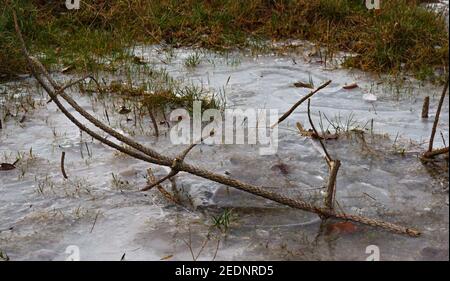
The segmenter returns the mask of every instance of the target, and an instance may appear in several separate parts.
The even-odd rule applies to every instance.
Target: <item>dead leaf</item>
[[[353,83],[344,85],[343,88],[348,90],[357,88],[358,86],[359,85],[355,82]]]
[[[133,62],[136,64],[140,65],[144,65],[145,63],[145,61],[143,60],[144,59],[137,56],[133,56]]]
[[[122,115],[128,114],[132,111],[124,106],[122,106],[118,113]]]
[[[358,227],[353,223],[348,221],[344,222],[339,222],[331,224],[330,223],[327,227],[326,233],[327,235],[330,234],[352,234],[358,231]]]
[[[160,259],[161,260],[167,260],[172,258],[173,256],[174,255],[170,255],[166,256]]]
[[[71,71],[74,67],[73,65],[69,65],[69,66],[62,68],[61,71],[62,73],[66,73]]]
[[[312,89],[314,88],[312,84],[310,83],[306,83],[299,81],[297,82],[296,83],[295,81],[294,86],[300,88],[305,88]]]
[[[316,139],[321,139],[325,140],[336,139],[338,138],[338,134],[332,134],[328,131],[322,135],[318,135],[311,129],[308,130],[304,129],[304,128],[300,122],[297,122],[296,125],[301,135],[305,137],[310,137]]]
[[[5,163],[1,163],[0,166],[0,171],[5,171],[12,170],[16,168],[14,164]]]
[[[289,168],[286,164],[282,163],[280,163],[273,165],[271,168],[272,172],[273,171],[277,170],[281,172],[281,174],[286,175],[290,174],[289,173]]]

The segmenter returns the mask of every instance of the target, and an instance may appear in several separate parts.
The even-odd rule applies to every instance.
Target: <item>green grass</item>
[[[226,232],[230,226],[233,214],[232,215],[232,210],[228,209],[225,209],[222,213],[217,216],[212,216],[213,223],[213,227],[215,227],[222,231]]]
[[[436,69],[448,69],[448,35],[443,17],[421,7],[418,2],[424,1],[404,0],[382,1],[382,9],[378,12],[367,10],[362,0],[188,0],[184,1],[168,0],[153,1],[139,0],[96,1],[88,0],[82,2],[80,11],[67,11],[62,1],[53,1],[46,5],[46,1],[30,0],[15,0],[10,2],[16,7],[25,36],[33,52],[43,54],[43,60],[49,66],[73,65],[79,70],[86,72],[104,67],[96,63],[97,58],[108,55],[113,58],[124,58],[124,48],[137,44],[165,42],[173,46],[192,46],[218,50],[233,48],[260,47],[273,40],[302,39],[310,40],[327,49],[330,56],[337,51],[346,51],[359,54],[345,62],[346,66],[373,72],[394,74],[409,72],[421,79],[438,79],[443,77],[435,77]],[[3,4],[0,11],[0,74],[12,75],[26,71],[25,63],[19,52],[17,41],[14,34],[11,11]],[[194,67],[199,61],[192,57],[185,65]]]

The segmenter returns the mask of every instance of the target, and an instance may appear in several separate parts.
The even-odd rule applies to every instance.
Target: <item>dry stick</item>
[[[98,211],[94,219],[93,225],[92,226],[90,230],[90,233],[92,233],[97,221],[98,217],[100,213],[100,211]]]
[[[424,118],[428,118],[429,108],[430,101],[430,97],[428,96],[427,95],[424,99],[422,110],[422,112],[421,117]]]
[[[153,124],[153,125],[155,132],[156,137],[159,137],[159,131],[157,123],[155,117],[153,113],[153,111],[150,106],[146,107],[148,108],[149,115]]]
[[[330,80],[320,86],[316,89],[311,92],[296,103],[285,113],[281,116],[277,122],[271,126],[272,129],[277,125],[283,121],[290,115],[294,112],[293,111],[305,101],[321,90],[329,85],[332,81]]]
[[[69,83],[58,89],[56,93],[57,95],[61,92],[83,81],[88,78],[90,78],[95,81],[97,80],[92,76],[93,75],[88,74],[77,80]],[[47,103],[50,103],[52,100],[52,98],[48,100]],[[98,83],[97,81],[96,83]]]
[[[64,178],[67,179],[68,177],[66,173],[64,164],[65,158],[65,152],[63,151],[61,155],[61,171]]]
[[[334,200],[336,192],[336,184],[337,174],[341,164],[340,160],[336,160],[332,159],[327,150],[322,140],[319,137],[318,139],[326,156],[326,160],[329,167],[329,176],[327,188],[327,194],[325,200],[325,205],[328,209],[332,210],[334,207]],[[308,104],[307,108],[308,118],[311,126],[315,134],[318,135],[317,131],[312,120],[310,112],[310,99],[308,99]]]
[[[441,96],[440,99],[437,110],[434,122],[430,139],[429,144],[428,153],[432,152],[433,149],[433,145],[437,127],[439,120],[441,109],[443,105],[446,93],[449,86],[449,77],[447,73],[447,79]]]
[[[167,199],[170,201],[174,202],[176,204],[180,204],[179,200],[174,196],[167,191],[159,184],[155,186],[161,194]],[[153,183],[157,181],[156,178],[153,173],[151,168],[147,169],[147,171],[149,178],[149,183]]]
[[[261,186],[257,186],[241,182],[237,180],[200,168],[184,163],[180,163],[178,169],[185,172],[250,193],[279,203],[288,206],[310,212],[313,212],[323,217],[333,217],[339,219],[348,220],[376,227],[380,227],[390,231],[415,237],[419,236],[421,233],[417,230],[370,218],[354,215],[336,213],[328,209],[313,205],[307,202],[297,199],[297,200],[266,190]],[[160,154],[129,139],[103,124],[98,120],[88,114],[71,98],[63,93],[61,95],[75,110],[81,114],[92,123],[117,139],[131,146],[138,151],[132,150],[119,145],[98,134],[91,130],[81,123],[67,110],[57,98],[54,92],[50,87],[42,78],[36,69],[35,63],[29,54],[19,28],[15,12],[13,11],[16,30],[17,34],[22,45],[22,51],[26,58],[34,76],[49,95],[54,97],[54,101],[63,114],[78,127],[95,139],[121,152],[140,160],[155,164],[170,167],[174,161],[169,157]]]
[[[320,138],[318,138],[319,141],[324,152],[326,156],[326,160],[329,165],[333,160],[330,156],[324,144]],[[318,135],[318,133],[312,121],[310,113],[310,99],[308,99],[308,104],[307,109],[308,107],[308,112],[307,110],[309,122],[315,134]]]
[[[188,153],[198,144],[198,142],[194,142],[177,157],[173,160],[173,163],[171,167],[171,170],[168,175],[164,176],[164,177],[157,181],[154,181],[146,187],[140,190],[143,191],[147,191],[169,179],[171,179],[176,175],[178,174],[180,170],[178,168],[179,164],[183,162]],[[201,138],[200,142],[202,142],[204,138]]]

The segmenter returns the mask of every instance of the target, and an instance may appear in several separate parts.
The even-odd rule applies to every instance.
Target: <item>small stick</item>
[[[433,148],[433,145],[437,127],[439,120],[440,114],[444,101],[447,90],[447,89],[449,86],[449,76],[447,76],[447,78],[441,97],[438,106],[434,122],[431,135],[430,138],[428,152],[432,152]]]
[[[326,156],[326,160],[328,164],[329,166],[331,161],[332,163],[333,159],[330,156],[324,144],[320,138],[318,138],[319,141],[323,149]],[[308,98],[308,109],[307,114],[308,112],[308,118],[311,126],[315,134],[318,135],[318,133],[312,121],[312,119],[310,113],[310,101]]]
[[[167,199],[177,204],[180,204],[179,200],[174,196],[167,191],[159,184],[157,184],[156,187],[161,194]],[[156,182],[156,178],[153,173],[151,168],[147,169],[147,171],[149,178],[149,183],[153,183]]]
[[[109,125],[111,125],[108,112],[106,108],[105,109],[105,115]]]
[[[444,146],[444,147],[448,146],[446,144],[446,141],[442,132],[441,130],[440,133]]]
[[[426,96],[423,103],[422,112],[422,118],[428,118],[429,108],[430,101],[430,97],[428,96]]]
[[[327,195],[325,199],[325,206],[330,209],[333,209],[333,204],[335,199],[336,189],[336,184],[337,174],[341,164],[342,163],[338,160],[333,160],[330,164],[330,173],[327,190]]]
[[[305,96],[292,106],[287,112],[282,115],[276,123],[271,126],[272,129],[287,118],[287,117],[293,113],[293,111],[305,101],[321,90],[329,85],[332,81],[333,80],[330,80],[320,86],[316,89],[311,92],[307,95]]]
[[[63,150],[61,157],[61,171],[64,178],[67,179],[68,177],[66,173],[64,165],[65,157],[65,153]]]
[[[341,164],[340,160],[333,160],[329,154],[324,144],[320,138],[318,138],[321,145],[326,156],[326,160],[329,167],[329,174],[330,172],[327,189],[327,194],[325,200],[325,205],[328,209],[333,210],[334,201],[336,190],[336,184],[337,174]],[[313,123],[310,113],[310,99],[308,99],[308,111],[307,111],[310,124],[315,134],[318,135],[318,133]]]
[[[92,226],[90,230],[90,233],[92,233],[97,221],[97,219],[99,215],[100,211],[98,211],[94,219],[93,225]]]
[[[153,125],[155,132],[156,137],[159,137],[159,131],[157,123],[154,115],[152,110],[149,105],[148,108],[149,115],[153,124]]]

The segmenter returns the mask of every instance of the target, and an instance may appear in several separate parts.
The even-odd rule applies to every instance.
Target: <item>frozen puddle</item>
[[[356,135],[327,141],[326,145],[333,156],[343,162],[338,179],[337,201],[344,210],[420,229],[424,234],[419,238],[411,238],[359,225],[355,231],[338,233],[331,228],[322,231],[316,215],[292,209],[185,174],[179,175],[175,183],[192,206],[184,208],[171,204],[155,190],[145,193],[137,191],[145,186],[148,164],[123,156],[84,135],[59,112],[54,104],[46,104],[47,97],[38,91],[33,80],[28,79],[0,85],[0,116],[10,115],[0,131],[0,162],[14,162],[19,156],[18,169],[0,172],[0,248],[13,260],[63,260],[70,256],[67,247],[77,246],[82,260],[120,260],[124,253],[127,260],[192,260],[191,248],[196,259],[204,260],[366,260],[366,246],[378,245],[383,260],[448,260],[449,215],[448,200],[448,177],[446,170],[432,169],[420,163],[416,154],[424,149],[430,133],[434,115],[425,121],[420,118],[423,97],[430,94],[433,115],[442,89],[416,82],[406,82],[399,88],[360,72],[338,69],[326,69],[313,57],[306,63],[301,54],[247,56],[237,53],[225,57],[201,52],[202,61],[197,68],[187,69],[183,62],[194,51],[187,49],[175,49],[168,63],[166,54],[156,47],[134,49],[135,54],[155,68],[166,68],[169,74],[217,92],[224,90],[228,107],[279,109],[280,115],[307,93],[307,89],[293,87],[293,83],[312,81],[316,87],[331,78],[332,84],[312,98],[312,114],[317,125],[324,114],[336,125],[370,129],[363,140]],[[198,146],[189,156],[190,162],[250,183],[262,184],[286,195],[320,202],[320,189],[327,179],[327,167],[316,142],[298,135],[294,123],[300,121],[308,128],[306,106],[302,105],[281,125],[278,154],[260,157],[257,145]],[[134,122],[134,116],[115,115],[122,103],[120,99],[98,98],[94,95],[81,95],[74,91],[73,95],[80,104],[104,120],[104,107],[109,109],[112,126],[120,129],[142,142],[173,156],[185,147],[171,145],[165,136],[154,138],[148,116]],[[449,129],[448,102],[445,102],[435,146],[443,145],[441,135],[448,141]],[[214,227],[212,217],[232,208],[229,229],[224,233]],[[61,151],[66,151],[66,170],[70,178],[64,181],[60,169]],[[358,82],[359,88],[345,91],[342,85]],[[154,166],[156,177],[164,175],[167,169]],[[25,104],[28,111],[23,120],[24,111],[18,104]],[[57,79],[69,79],[74,77],[58,74]]]

